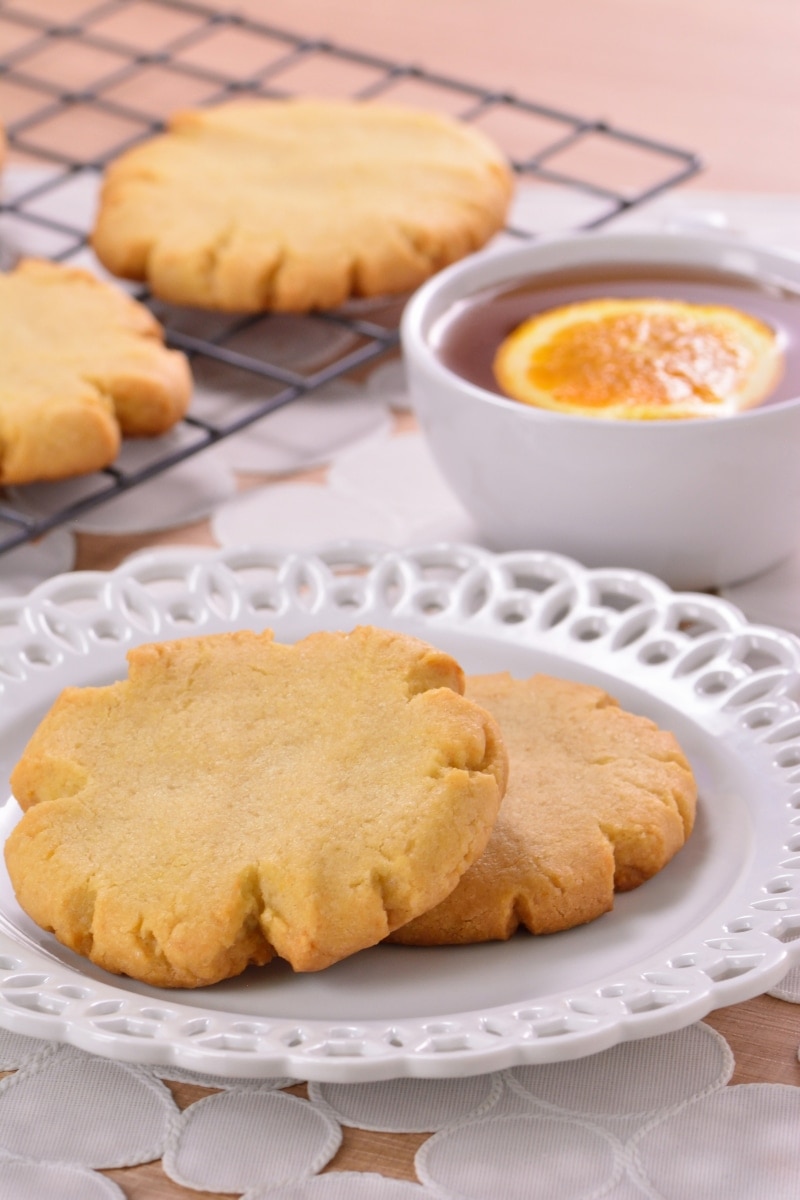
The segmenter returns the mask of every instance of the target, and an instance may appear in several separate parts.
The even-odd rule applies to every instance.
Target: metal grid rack
[[[581,200],[567,229],[597,228],[693,175],[700,168],[695,154],[601,122],[541,104],[326,41],[310,39],[234,13],[222,13],[187,0],[63,0],[57,24],[46,15],[54,6],[16,0],[0,0],[0,118],[5,126],[9,152],[7,175],[16,181],[0,206],[0,263],[7,268],[20,253],[39,253],[56,260],[93,265],[89,244],[92,201],[106,164],[126,149],[162,130],[165,112],[153,112],[147,98],[155,82],[159,95],[174,97],[169,109],[215,103],[238,94],[274,96],[317,93],[411,104],[441,110],[484,129],[504,148],[519,179],[558,189],[559,196]],[[340,350],[312,370],[297,372],[252,350],[275,316],[208,315],[197,328],[181,311],[153,301],[144,288],[131,291],[153,309],[165,328],[167,343],[188,353],[196,372],[209,364],[218,375],[245,373],[258,384],[258,398],[208,419],[190,410],[179,439],[155,439],[147,454],[121,455],[115,464],[89,477],[78,500],[34,514],[21,502],[25,489],[0,490],[0,554],[41,535],[162,472],[336,378],[373,363],[396,347],[402,300],[352,304],[339,311],[300,318],[309,330],[317,321],[341,331]],[[532,239],[543,231],[531,221],[509,225],[507,236]],[[154,45],[147,13],[157,11],[168,37]],[[237,62],[236,75],[220,68],[219,62]]]

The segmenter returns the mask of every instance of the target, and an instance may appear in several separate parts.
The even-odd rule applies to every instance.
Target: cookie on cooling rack
[[[105,688],[67,688],[34,734],[12,776],[12,789],[25,813],[6,843],[6,863],[19,903],[34,921],[99,966],[159,986],[199,986],[223,979],[279,954],[298,971],[317,970],[378,941],[443,898],[485,846],[505,787],[507,758],[495,720],[463,695],[463,674],[454,659],[413,638],[366,626],[349,633],[317,633],[291,646],[274,642],[271,633],[236,632],[139,647],[129,653],[129,678]]]
[[[591,921],[612,908],[615,892],[633,889],[662,869],[683,845],[693,826],[697,791],[692,771],[674,736],[643,717],[627,712],[600,688],[539,675],[523,681],[501,674],[469,678],[466,693],[499,721],[509,754],[509,786],[487,849],[443,902],[392,935],[391,941],[421,945],[477,942],[510,937],[521,925],[534,934],[552,933]]]
[[[512,189],[512,175],[501,153],[478,130],[441,115],[365,102],[251,99],[173,115],[166,133],[125,153],[108,168],[91,242],[105,267],[119,276],[146,281],[155,295],[177,304],[238,311],[331,309],[353,296],[365,297],[411,290],[438,269],[481,247],[504,223]]]
[[[114,461],[122,435],[157,435],[169,430],[185,413],[191,393],[191,376],[185,356],[164,346],[161,327],[148,310],[117,287],[100,281],[85,270],[30,258],[0,278],[0,485],[67,478],[97,470]]]

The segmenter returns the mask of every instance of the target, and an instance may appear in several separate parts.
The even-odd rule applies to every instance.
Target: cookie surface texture
[[[317,633],[292,646],[274,642],[270,632],[223,634],[139,647],[129,653],[129,678],[103,688],[67,688],[38,728],[13,773],[12,788],[25,814],[6,843],[6,862],[18,900],[30,917],[66,945],[104,968],[159,986],[198,986],[226,978],[279,954],[300,971],[317,970],[382,939],[390,930],[440,901],[485,846],[505,787],[506,755],[494,720],[460,694],[464,676],[455,660],[415,639],[366,626],[349,633]]]
[[[14,271],[0,274],[0,359],[4,367],[0,376],[0,484],[14,484],[65,478],[106,467],[118,454],[121,435],[156,435],[167,431],[185,413],[191,394],[191,377],[185,356],[164,346],[161,328],[149,311],[115,285],[103,283],[87,271],[42,260],[23,260]]]
[[[107,171],[92,240],[95,251],[108,270],[123,277],[147,281],[154,294],[172,303],[235,311],[330,309],[353,297],[410,291],[438,269],[481,247],[503,225],[512,190],[511,172],[499,151],[477,130],[441,115],[396,107],[344,101],[252,99],[174,114],[166,133],[123,154]]]
[[[625,711],[601,689],[540,675],[522,681],[502,674],[468,678],[466,694],[498,718],[509,754],[509,786],[486,851],[443,903],[391,936],[393,941],[424,945],[476,942],[510,937],[521,925],[533,933],[552,933],[591,921],[613,907],[614,892],[632,889],[659,871],[684,843],[693,826],[697,790],[691,770],[673,735],[656,727],[650,720]]]

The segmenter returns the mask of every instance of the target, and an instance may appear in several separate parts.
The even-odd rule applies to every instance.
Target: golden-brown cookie
[[[487,842],[505,784],[507,760],[496,722],[462,694],[463,674],[454,659],[413,638],[364,626],[351,633],[317,633],[292,646],[273,642],[271,633],[238,632],[139,647],[129,653],[129,679],[103,688],[67,688],[33,736],[12,776],[12,790],[26,813],[6,843],[6,863],[19,902],[32,919],[74,950],[107,969],[159,986],[200,986],[231,976],[278,953],[300,971],[317,970],[371,944],[447,895]]]
[[[187,411],[192,381],[185,356],[164,346],[160,325],[148,310],[117,287],[102,282],[86,271],[45,260],[24,260],[12,271],[0,275],[0,484],[16,484],[69,477],[101,469],[116,458],[121,435],[155,435],[167,431]]]
[[[418,285],[436,270],[482,246],[503,224],[512,189],[511,173],[500,153],[479,131],[441,115],[376,104],[341,101],[248,99],[173,115],[166,133],[123,154],[107,171],[92,241],[100,260],[116,275],[147,281],[155,295],[178,304],[240,311],[331,309],[352,297],[404,292]]]
[[[392,935],[391,941],[423,945],[466,943],[508,938],[521,925],[534,933],[553,933],[593,920],[613,907],[614,890],[631,890],[660,870],[681,847],[693,826],[697,791],[692,772],[673,735],[640,716],[625,711],[600,688],[539,675],[525,681],[499,674],[468,678],[467,695],[498,719],[509,754],[509,787],[487,849],[445,901]]]

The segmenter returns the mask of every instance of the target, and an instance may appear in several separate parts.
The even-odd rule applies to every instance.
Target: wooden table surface
[[[255,0],[230,0],[216,7],[245,12],[309,36],[326,37],[523,96],[593,118],[602,118],[655,138],[698,150],[707,166],[693,187],[800,193],[800,155],[791,150],[800,140],[800,5],[789,0],[513,0]]]
[[[707,168],[689,187],[720,190],[797,193],[800,204],[799,108],[800,5],[788,0],[581,0],[379,0],[241,0],[217,5],[308,36],[318,36],[585,114],[697,151]],[[711,1014],[706,1020],[728,1039],[737,1061],[733,1084],[769,1081],[800,1085],[800,1007],[766,996]],[[403,1179],[414,1179],[413,1156],[426,1135],[392,1135],[345,1130],[344,1144],[327,1170],[368,1170]],[[208,526],[202,522],[185,528],[148,536],[78,535],[77,568],[111,568],[136,549],[173,543],[212,544]],[[176,1200],[200,1194],[172,1183],[155,1163],[107,1173],[132,1200]],[[169,28],[169,14],[142,2],[132,11],[156,44]],[[25,0],[25,11],[59,17],[81,11],[79,0]],[[208,1093],[208,1089],[178,1084],[172,1086],[181,1107]],[[157,108],[158,94],[147,99]]]

